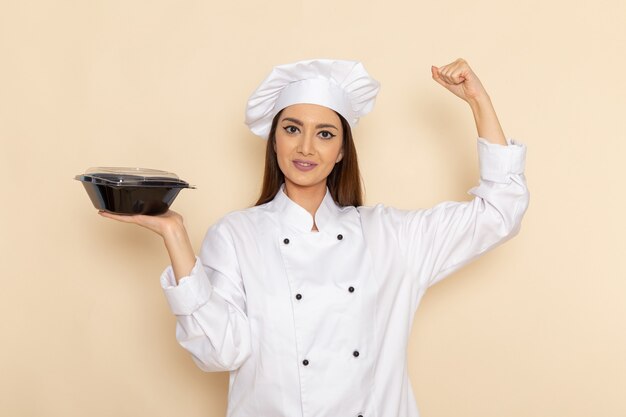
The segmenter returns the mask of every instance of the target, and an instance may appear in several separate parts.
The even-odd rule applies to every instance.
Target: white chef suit
[[[406,349],[415,311],[426,289],[449,274],[517,233],[529,199],[524,173],[526,146],[508,139],[509,146],[496,145],[478,137],[480,184],[469,191],[475,199],[465,202],[443,202],[429,209],[406,211],[378,205],[374,207],[338,207],[328,191],[315,215],[318,232],[311,231],[313,219],[307,211],[289,199],[282,188],[271,202],[228,214],[208,230],[193,270],[177,284],[170,266],[164,272],[161,281],[166,297],[177,320],[176,336],[180,344],[191,353],[196,364],[205,371],[230,371],[228,417],[415,417],[419,415],[407,371]]]

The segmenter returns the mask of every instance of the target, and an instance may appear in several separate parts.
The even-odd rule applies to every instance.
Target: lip
[[[302,160],[293,160],[292,162],[295,168],[301,171],[305,172],[313,170],[318,164],[315,163],[310,161]]]

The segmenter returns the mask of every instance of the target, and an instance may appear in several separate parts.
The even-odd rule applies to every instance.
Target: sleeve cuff
[[[507,138],[507,146],[491,143],[485,139],[478,137],[478,149],[481,179],[499,183],[508,183],[511,181],[510,176],[513,175],[523,174],[525,166],[526,145],[518,142],[513,139]]]
[[[212,291],[212,287],[206,274],[198,257],[196,257],[196,262],[192,270],[188,276],[182,277],[177,286],[173,271],[171,266],[168,266],[162,274],[160,280],[164,293],[174,315],[190,315],[199,308],[208,302]]]

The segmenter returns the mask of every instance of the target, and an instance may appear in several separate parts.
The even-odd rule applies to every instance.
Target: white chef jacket
[[[460,267],[516,234],[529,200],[524,173],[526,146],[507,138],[509,146],[497,145],[478,137],[480,184],[468,191],[474,199],[466,202],[443,202],[431,208],[409,211],[377,205],[373,207],[338,207],[328,191],[315,215],[318,232],[312,232],[313,218],[307,211],[288,198],[282,188],[271,202],[228,214],[208,230],[193,270],[177,284],[170,266],[162,274],[161,283],[170,306],[177,318],[176,337],[180,344],[191,353],[196,364],[205,371],[230,371],[228,417],[419,417],[418,411],[407,372],[407,345],[415,311],[426,289]]]

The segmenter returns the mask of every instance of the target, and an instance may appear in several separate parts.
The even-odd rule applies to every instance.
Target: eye
[[[290,134],[294,134],[298,132],[299,130],[296,126],[290,125],[284,127],[283,128],[286,132]]]
[[[337,135],[335,135],[328,131],[324,130],[325,131],[322,131],[318,134],[320,135],[322,139],[331,139],[336,136]]]

